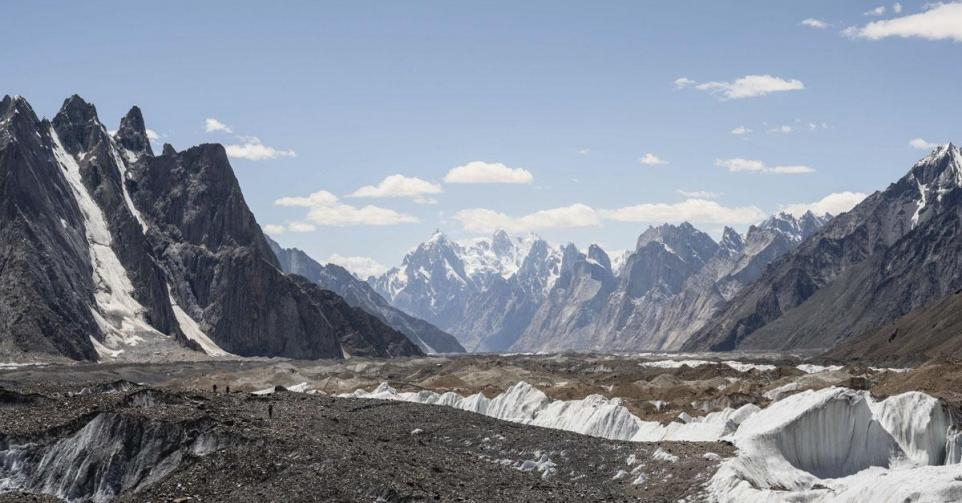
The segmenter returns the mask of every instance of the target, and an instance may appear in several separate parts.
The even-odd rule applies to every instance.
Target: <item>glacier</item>
[[[642,420],[630,412],[619,398],[591,395],[579,400],[554,400],[523,380],[491,399],[479,393],[466,397],[453,392],[438,393],[430,391],[400,392],[384,382],[371,392],[360,389],[340,397],[392,400],[447,406],[523,424],[558,429],[610,439],[640,442],[671,441],[731,441],[738,449],[737,456],[724,460],[707,487],[709,500],[721,503],[747,501],[780,501],[803,502],[840,501],[962,501],[962,419],[938,399],[921,392],[910,392],[878,400],[865,391],[836,387],[801,392],[782,398],[763,409],[751,404],[694,418],[683,415],[669,424]]]

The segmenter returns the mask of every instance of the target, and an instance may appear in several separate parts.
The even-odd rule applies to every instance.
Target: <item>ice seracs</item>
[[[959,448],[958,422],[938,400],[922,393],[912,392],[876,401],[867,392],[835,387],[798,393],[773,404],[743,421],[729,438],[739,449],[738,456],[725,461],[711,482],[711,494],[714,501],[953,501],[962,496],[962,466],[955,455]]]

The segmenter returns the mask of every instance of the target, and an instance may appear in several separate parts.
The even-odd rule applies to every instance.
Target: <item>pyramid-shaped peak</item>
[[[92,121],[99,121],[97,114],[96,108],[93,104],[88,102],[78,95],[74,94],[65,100],[56,117],[62,116],[68,119],[71,123],[80,124]]]
[[[115,138],[122,147],[138,155],[146,154],[153,157],[153,153],[150,143],[142,113],[139,107],[135,105],[130,110],[121,120],[119,129],[115,135]]]

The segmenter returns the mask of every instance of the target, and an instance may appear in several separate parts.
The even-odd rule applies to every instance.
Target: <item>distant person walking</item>
[[[268,407],[268,413],[269,419],[272,419],[273,417],[273,404],[269,404]]]
[[[225,388],[225,392],[226,394],[230,394],[230,387],[228,384]]]
[[[217,394],[218,388],[218,387],[215,383],[212,388],[214,394]]]

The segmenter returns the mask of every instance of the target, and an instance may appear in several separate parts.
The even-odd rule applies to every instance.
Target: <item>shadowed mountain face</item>
[[[759,280],[736,296],[725,309],[685,346],[689,349],[827,349],[865,332],[871,332],[903,315],[937,300],[962,287],[962,238],[962,154],[956,146],[941,146],[917,163],[903,178],[871,196],[849,212],[839,216],[804,242],[794,251],[775,261]]]
[[[166,145],[162,156],[153,156],[140,110],[134,106],[112,138],[98,118],[94,106],[73,95],[52,121],[40,121],[24,99],[5,97],[0,107],[0,354],[20,360],[40,356],[90,360],[101,358],[147,359],[182,352],[311,358],[341,358],[346,354],[384,356],[420,354],[419,350],[397,331],[319,287],[284,275],[243,197],[222,146],[204,145],[179,152]]]
[[[299,275],[340,296],[349,304],[375,316],[405,335],[423,351],[427,353],[463,353],[464,349],[452,335],[446,333],[427,322],[409,315],[393,307],[367,283],[357,278],[347,270],[335,264],[322,265],[302,251],[295,248],[285,249],[268,237],[269,245],[276,256],[283,272]]]

